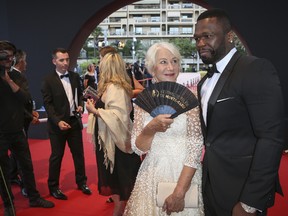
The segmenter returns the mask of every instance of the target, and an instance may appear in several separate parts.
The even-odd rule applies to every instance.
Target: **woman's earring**
[[[157,81],[155,77],[153,77],[151,81],[153,85],[154,84],[157,82]]]

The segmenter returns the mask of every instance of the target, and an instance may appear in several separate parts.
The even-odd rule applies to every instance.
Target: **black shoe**
[[[91,195],[92,193],[92,192],[86,184],[82,184],[84,185],[78,185],[78,188],[80,191],[81,189],[84,194]]]
[[[14,207],[10,206],[9,207],[5,207],[4,212],[4,216],[15,216],[16,214]]]
[[[26,188],[22,187],[24,188],[21,188],[21,192],[23,196],[27,198],[28,196]]]
[[[46,200],[40,197],[38,199],[34,201],[30,201],[29,203],[30,207],[36,207],[49,208],[53,208],[55,206],[53,202]]]
[[[68,198],[60,189],[55,189],[57,190],[50,190],[50,192],[51,196],[52,196],[56,199],[65,200],[69,199]]]
[[[10,182],[12,184],[16,184],[20,186],[24,185],[23,184],[22,180],[19,178],[14,178],[16,179],[11,179]]]

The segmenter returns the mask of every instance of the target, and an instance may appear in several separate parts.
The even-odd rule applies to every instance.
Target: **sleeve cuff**
[[[256,208],[249,206],[241,202],[240,203],[245,212],[250,213],[254,213],[258,210]]]

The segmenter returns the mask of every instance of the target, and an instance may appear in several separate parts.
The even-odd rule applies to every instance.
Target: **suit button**
[[[206,145],[208,147],[210,147],[210,142],[207,142]]]

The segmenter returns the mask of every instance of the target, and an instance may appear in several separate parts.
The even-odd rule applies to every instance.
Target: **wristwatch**
[[[252,207],[249,206],[241,202],[240,203],[245,212],[250,213],[254,213],[258,210],[256,208]]]

